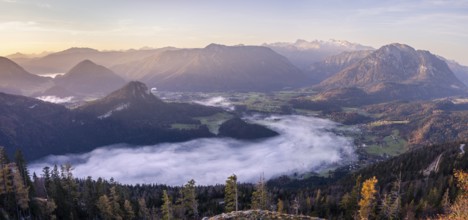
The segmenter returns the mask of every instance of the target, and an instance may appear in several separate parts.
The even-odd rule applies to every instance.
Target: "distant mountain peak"
[[[15,59],[28,58],[29,56],[25,54],[18,52],[16,52],[16,53],[8,55],[7,54],[7,58],[11,59]]]
[[[97,64],[92,61],[88,59],[86,59],[82,61],[77,64],[76,67],[83,66],[89,66],[93,65],[98,66],[98,64]]]
[[[227,47],[227,46],[219,44],[213,43],[212,43],[208,45],[204,48],[209,50],[212,49],[222,49]]]
[[[10,65],[14,65],[19,66],[11,60],[5,57],[0,57],[0,64],[4,65],[6,64]]]
[[[0,75],[29,75],[33,76],[37,78],[41,78],[28,72],[22,67],[13,61],[5,57],[0,57]]]
[[[430,98],[448,94],[461,94],[466,88],[455,76],[449,68],[446,63],[427,51],[417,50],[408,45],[397,43],[393,43],[382,47],[368,55],[361,60],[349,66],[333,76],[321,82],[317,88],[322,89],[328,89],[348,87],[357,87],[362,88],[367,92],[375,93],[379,91],[383,92],[392,92],[400,96],[409,91],[420,94],[419,97]],[[432,90],[440,92],[435,94]]]
[[[85,59],[77,64],[64,75],[64,76],[73,75],[85,75],[92,74],[92,75],[105,74],[103,73],[115,75],[112,71],[103,66],[99,65],[88,59]]]
[[[137,99],[138,100],[152,100],[159,99],[155,96],[154,96],[145,84],[141,82],[137,81],[131,81],[121,88],[113,92],[106,97],[107,98],[126,99],[133,100]]]
[[[133,94],[140,94],[142,93],[147,94],[151,94],[150,90],[148,88],[144,83],[137,81],[132,81],[128,83],[123,87],[122,88],[123,90],[132,91]]]
[[[64,54],[71,53],[83,53],[96,52],[100,52],[97,50],[92,48],[82,47],[74,47],[70,48],[60,52],[58,52]]]
[[[29,95],[43,89],[44,86],[48,86],[50,81],[46,78],[35,75],[28,72],[22,67],[13,61],[9,59],[4,57],[0,57],[0,78],[1,76],[0,85],[0,91],[5,91],[9,93],[22,94],[27,94]]]
[[[290,48],[294,48],[298,50],[316,50],[324,48],[344,51],[349,50],[370,50],[375,48],[355,43],[352,43],[348,41],[331,39],[327,41],[321,40],[315,40],[309,41],[302,39],[297,39],[294,43],[280,42],[268,44],[263,44],[264,46],[271,47]]]
[[[388,52],[394,50],[392,51],[404,52],[408,53],[409,52],[416,52],[416,50],[412,47],[408,45],[399,43],[394,43],[386,45],[385,45],[378,49],[378,51],[381,50]]]
[[[310,41],[299,39],[294,42],[280,42],[265,44],[262,46],[268,47],[272,49],[279,54],[284,56],[290,60],[294,65],[307,72],[311,70],[311,69],[315,63],[323,61],[327,57],[341,53],[347,51],[374,50],[374,48],[356,43],[352,43],[347,41],[341,40],[334,40],[332,39],[327,41],[321,40],[314,40]]]
[[[97,64],[90,60],[86,59],[76,65],[68,71],[65,75],[56,77],[54,80],[56,84],[73,92],[79,94],[106,94],[125,84],[125,81],[111,70],[103,66]]]

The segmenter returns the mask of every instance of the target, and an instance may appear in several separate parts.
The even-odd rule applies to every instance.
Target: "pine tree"
[[[172,202],[169,197],[166,190],[164,190],[163,193],[163,201],[162,210],[163,220],[169,220],[173,219],[172,212]]]
[[[399,177],[395,182],[393,182],[392,188],[389,194],[385,193],[382,198],[380,207],[381,209],[381,214],[384,218],[389,219],[398,219],[399,216],[401,211],[401,173]]]
[[[25,160],[21,150],[17,150],[15,154],[15,161],[22,178],[25,186],[30,187],[30,189],[33,189],[32,184],[30,177],[29,172],[27,168],[27,164]]]
[[[262,175],[259,180],[259,181],[256,185],[255,190],[252,194],[252,209],[256,209],[267,210],[268,208],[268,200],[267,195],[268,197],[265,181],[264,176]]]
[[[54,211],[56,210],[57,206],[54,200],[50,199],[51,200],[47,200],[45,206],[44,213],[48,219],[55,220],[56,218]]]
[[[342,205],[347,208],[345,208],[345,218],[349,219],[354,218],[358,218],[358,212],[359,206],[358,204],[361,197],[360,190],[361,192],[362,184],[362,177],[359,175],[356,179],[355,184],[352,190],[349,194],[349,198],[345,198],[344,202]]]
[[[375,188],[378,181],[375,176],[371,178],[364,181],[361,191],[361,199],[359,202],[359,208],[360,206],[359,213],[360,219],[365,220],[369,219],[369,217],[372,213],[373,210],[375,206],[376,201],[375,196],[376,192],[377,192]]]
[[[198,216],[198,203],[196,197],[195,186],[195,182],[193,179],[187,182],[181,190],[180,194],[181,196],[178,200],[178,205],[185,218],[190,219],[197,218]]]
[[[110,191],[109,200],[113,215],[113,218],[116,219],[122,219],[122,211],[119,202],[119,197],[115,186],[110,187]]]
[[[135,213],[131,204],[130,201],[126,200],[124,202],[125,218],[126,219],[130,220],[135,218]]]
[[[147,220],[145,219],[150,219],[150,213],[147,207],[146,202],[144,198],[139,198],[138,201],[138,209],[139,207],[138,216],[141,219]]]
[[[225,206],[225,211],[228,212],[234,211],[238,211],[238,194],[237,183],[237,179],[236,175],[232,174],[226,181],[225,190],[225,200],[224,198]]]

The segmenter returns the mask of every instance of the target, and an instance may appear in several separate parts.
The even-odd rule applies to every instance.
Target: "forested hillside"
[[[0,216],[4,219],[29,218],[38,219],[197,219],[237,210],[268,210],[276,212],[260,212],[263,215],[299,214],[331,219],[367,218],[372,219],[400,219],[431,218],[444,215],[449,216],[466,215],[462,205],[466,203],[467,198],[468,158],[462,143],[451,143],[417,149],[381,163],[375,164],[343,176],[343,172],[330,173],[330,178],[318,177],[308,180],[296,180],[286,177],[266,182],[262,176],[257,184],[241,184],[235,175],[228,177],[225,185],[205,186],[197,186],[195,180],[189,180],[184,186],[178,187],[152,184],[138,185],[123,185],[113,180],[95,179],[89,177],[85,179],[74,178],[71,164],[58,165],[44,168],[43,173],[30,175],[22,155],[19,151],[11,162],[0,147]],[[257,215],[259,212],[235,212],[231,215]]]

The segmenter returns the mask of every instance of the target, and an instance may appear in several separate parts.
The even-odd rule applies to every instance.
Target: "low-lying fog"
[[[94,178],[101,177],[108,179],[112,177],[119,182],[128,184],[145,183],[153,183],[173,185],[181,185],[193,178],[201,185],[224,183],[226,178],[233,173],[237,175],[240,182],[256,182],[263,172],[267,179],[278,175],[313,171],[318,172],[328,167],[347,163],[355,159],[354,148],[350,138],[334,134],[331,130],[339,126],[331,121],[317,118],[292,115],[289,116],[276,116],[249,118],[254,122],[263,124],[280,133],[277,137],[251,142],[224,138],[198,139],[181,143],[168,143],[138,147],[121,144],[99,148],[91,152],[77,155],[50,156],[31,164],[30,169],[40,175],[43,167],[70,162],[74,168],[73,174],[77,177],[85,177],[90,176]]]
[[[209,98],[196,101],[194,101],[194,103],[204,105],[206,106],[219,107],[225,110],[230,111],[234,111],[235,108],[233,104],[227,99],[221,96],[214,96],[216,97],[211,97]]]
[[[71,96],[67,97],[63,97],[63,98],[55,96],[41,96],[36,98],[43,101],[52,103],[59,104],[69,103],[73,101],[74,97]]]

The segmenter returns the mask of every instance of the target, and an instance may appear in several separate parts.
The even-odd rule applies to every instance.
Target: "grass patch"
[[[321,114],[321,111],[315,111],[304,109],[299,109],[296,108],[294,109],[296,112],[297,113],[301,115],[310,116],[317,116]]]
[[[171,129],[188,130],[194,130],[199,128],[199,125],[197,124],[189,124],[173,123],[175,124],[171,124]]]
[[[380,121],[376,121],[369,124],[369,126],[374,127],[387,125],[398,124],[408,124],[409,122],[408,120],[394,121],[382,120],[378,120]]]
[[[391,156],[397,156],[407,151],[406,146],[407,142],[399,136],[399,131],[395,129],[395,130],[392,131],[392,135],[384,137],[380,143],[374,143],[365,147],[365,151],[369,154],[376,155],[383,155],[385,154]]]
[[[220,125],[224,122],[234,117],[233,116],[233,115],[226,113],[217,113],[215,114],[210,116],[204,117],[197,117],[193,119],[199,120],[201,124],[206,125],[211,133],[216,134],[218,134]]]

